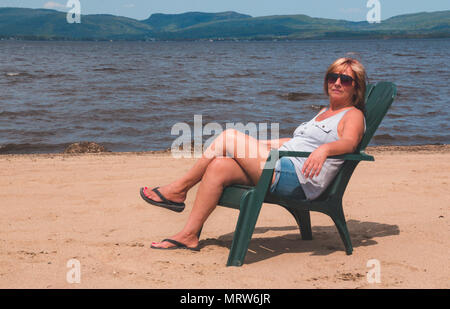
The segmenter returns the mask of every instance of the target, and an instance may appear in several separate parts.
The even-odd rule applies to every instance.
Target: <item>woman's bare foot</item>
[[[179,189],[176,184],[169,184],[165,186],[163,186],[158,188],[158,190],[164,197],[170,201],[179,203],[183,203],[186,199],[187,192]],[[145,187],[143,191],[144,194],[149,198],[155,201],[160,202],[162,201],[160,197],[153,191],[152,192],[152,188]]]

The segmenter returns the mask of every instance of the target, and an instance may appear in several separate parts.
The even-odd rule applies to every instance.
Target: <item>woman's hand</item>
[[[327,144],[324,144],[315,149],[309,156],[303,165],[302,170],[302,172],[306,178],[313,178],[314,176],[318,176],[326,159],[328,156],[328,149]]]
[[[348,153],[353,153],[360,142],[364,133],[364,116],[362,112],[356,108],[350,110],[345,114],[338,127],[338,133],[339,139],[336,141],[321,145],[311,153],[305,162],[302,168],[302,172],[306,178],[311,178],[315,176],[318,176],[327,157]]]

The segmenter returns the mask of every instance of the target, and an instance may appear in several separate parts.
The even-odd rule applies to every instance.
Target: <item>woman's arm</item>
[[[364,133],[364,116],[361,111],[354,109],[348,111],[342,120],[343,122],[342,133],[340,137],[337,141],[321,145],[317,149],[313,151],[303,165],[302,172],[306,178],[311,178],[318,175],[327,157],[337,155],[349,153],[353,153],[360,142]]]

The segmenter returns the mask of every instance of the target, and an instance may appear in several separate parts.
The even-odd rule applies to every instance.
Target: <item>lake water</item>
[[[370,145],[450,144],[448,104],[450,95],[449,85],[450,39],[430,39],[425,40],[321,41],[278,42],[56,42],[0,41],[0,153],[48,153],[61,152],[68,144],[79,141],[92,141],[103,145],[112,151],[142,151],[168,149],[179,135],[172,135],[171,130],[176,123],[185,122],[193,128],[194,115],[202,115],[203,126],[215,121],[225,128],[225,123],[279,123],[280,137],[289,137],[299,124],[312,118],[328,101],[323,92],[323,75],[327,68],[336,58],[348,55],[356,56],[366,67],[370,82],[391,81],[398,85],[398,95]]]

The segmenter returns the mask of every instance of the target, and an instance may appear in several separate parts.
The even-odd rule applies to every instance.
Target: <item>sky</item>
[[[214,12],[233,11],[257,17],[258,16],[304,14],[313,17],[318,17],[356,21],[366,20],[367,13],[372,9],[367,7],[368,0],[288,0],[79,0],[81,7],[81,14],[110,14],[142,20],[147,18],[154,13],[161,13],[174,14],[192,11],[203,12]],[[374,0],[379,1],[381,9],[381,20],[398,15],[421,12],[428,12],[450,10],[450,1],[446,0]],[[0,0],[0,7],[49,8],[67,12],[66,4],[69,0]]]

